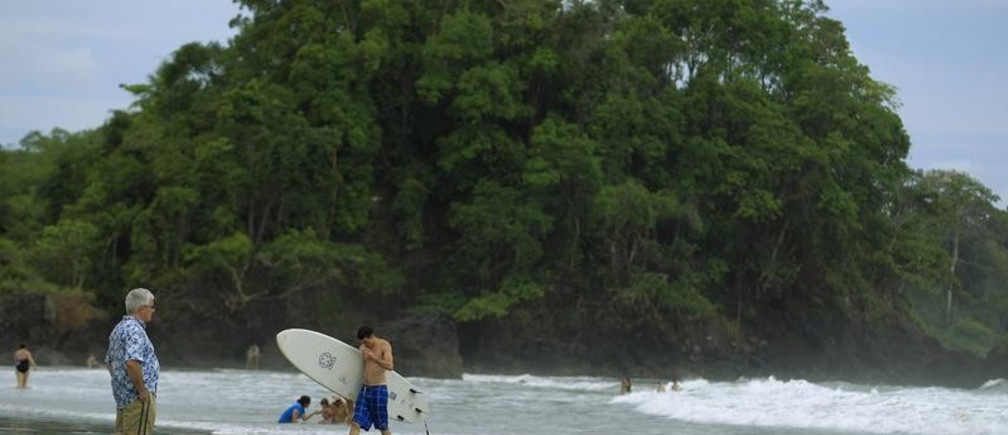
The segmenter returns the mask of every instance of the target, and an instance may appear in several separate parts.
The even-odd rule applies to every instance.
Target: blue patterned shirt
[[[113,394],[118,408],[122,408],[139,398],[139,394],[129,377],[125,363],[129,360],[136,360],[142,365],[143,381],[148,391],[156,396],[160,367],[153,345],[146,332],[144,322],[132,316],[126,315],[115,327],[109,337],[109,345],[105,361],[110,371]]]

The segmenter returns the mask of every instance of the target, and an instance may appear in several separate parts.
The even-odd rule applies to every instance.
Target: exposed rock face
[[[735,379],[741,376],[795,377],[811,380],[846,380],[854,382],[966,386],[975,388],[988,379],[1008,376],[1008,341],[992,351],[986,361],[965,354],[948,351],[909,325],[867,326],[822,323],[796,329],[779,325],[744,337],[722,325],[684,322],[674,326],[629,328],[616,317],[591,317],[576,309],[557,316],[561,310],[538,305],[519,310],[504,318],[460,325],[444,315],[416,316],[373,322],[360,307],[349,307],[322,319],[326,324],[313,323],[308,299],[264,307],[258,315],[228,319],[210,309],[200,310],[176,306],[166,297],[148,330],[164,367],[244,367],[246,347],[255,342],[262,350],[261,369],[294,371],[276,348],[274,337],[279,330],[295,327],[314,329],[355,345],[356,327],[365,322],[374,325],[377,334],[392,341],[398,372],[410,377],[461,378],[463,371],[523,374],[620,376],[670,378],[674,376],[700,376],[710,379]],[[122,314],[104,314],[91,307],[82,295],[17,294],[0,296],[0,352],[11,352],[22,342],[27,344],[41,365],[83,365],[89,353],[103,359],[109,333]]]
[[[357,343],[353,336],[364,315],[355,310],[356,316],[338,316],[339,323],[325,326],[304,321],[310,317],[296,309],[262,309],[269,315],[259,315],[256,322],[241,322],[208,312],[181,307],[166,299],[147,328],[164,368],[195,367],[216,367],[239,368],[245,366],[245,350],[254,342],[261,347],[261,369],[294,370],[276,348],[274,337],[280,330],[295,327],[314,329],[353,344]],[[106,351],[108,335],[123,314],[107,315],[93,308],[81,295],[16,294],[0,296],[0,352],[12,352],[22,343],[26,343],[40,365],[84,365],[89,354],[101,361]],[[458,349],[458,335],[454,321],[444,316],[405,317],[375,325],[378,335],[389,338],[393,345],[397,371],[405,375],[442,378],[461,378],[463,365]]]
[[[4,349],[12,349],[22,342],[31,344],[46,340],[53,315],[52,305],[47,303],[48,299],[45,295],[37,294],[0,295],[0,345]]]
[[[104,356],[108,333],[111,329],[107,317],[89,305],[82,295],[10,294],[0,296],[0,349],[13,352],[20,343],[25,343],[32,352],[37,362],[43,365],[83,365],[88,355],[93,354],[100,359]]]
[[[618,316],[580,319],[577,310],[567,310],[568,316],[557,316],[558,308],[550,310],[540,306],[527,306],[515,310],[508,316],[459,327],[460,347],[468,371],[513,374],[622,376],[662,378],[698,376],[713,380],[733,380],[743,377],[799,378],[814,381],[842,380],[871,384],[934,385],[976,388],[988,380],[1008,376],[1008,351],[992,351],[986,360],[961,352],[949,351],[911,325],[894,323],[868,326],[849,319],[815,323],[803,327],[781,324],[743,334],[719,322],[681,322],[663,327],[637,326],[628,330]]]
[[[396,371],[406,376],[420,376],[440,378],[461,378],[463,371],[463,361],[458,349],[458,335],[455,322],[443,315],[404,318],[381,325],[376,334],[385,336],[392,342]]]

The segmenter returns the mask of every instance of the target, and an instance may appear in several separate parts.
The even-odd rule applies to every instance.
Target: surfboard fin
[[[400,421],[405,421],[405,418],[403,416],[399,415],[398,416],[397,414],[396,419]]]

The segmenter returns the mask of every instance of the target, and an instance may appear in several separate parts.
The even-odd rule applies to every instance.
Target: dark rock
[[[461,378],[463,370],[474,373],[619,376],[664,378],[699,376],[714,380],[769,376],[806,379],[811,381],[844,380],[855,382],[976,387],[988,379],[1008,377],[1008,341],[994,348],[985,360],[965,353],[949,351],[908,322],[869,323],[846,319],[798,324],[764,321],[747,329],[717,321],[674,319],[663,325],[610,310],[610,306],[583,304],[570,307],[553,300],[516,309],[508,316],[458,325],[447,316],[435,315],[368,320],[374,313],[340,298],[346,305],[324,311],[310,302],[312,298],[273,300],[240,313],[225,313],[209,304],[186,304],[183,297],[162,297],[157,315],[148,330],[164,367],[244,367],[246,348],[256,342],[262,350],[261,369],[294,370],[275,347],[274,335],[280,330],[295,327],[314,329],[355,345],[356,327],[364,322],[376,326],[377,335],[390,339],[396,358],[396,370],[407,376]],[[123,313],[98,313],[82,295],[0,294],[0,349],[11,351],[24,341],[42,365],[82,365],[89,354],[103,359],[109,333]]]
[[[57,294],[26,293],[0,295],[0,349],[8,349],[12,351],[22,343],[27,344],[39,365],[83,365],[89,353],[95,353],[99,358],[103,356],[110,326],[106,328],[106,316],[93,308],[82,295],[72,294]]]
[[[375,334],[387,337],[392,344],[395,358],[396,371],[405,376],[421,376],[439,378],[461,378],[463,371],[463,361],[458,349],[458,334],[455,322],[443,314],[419,317],[408,317],[383,324]]]
[[[0,296],[0,349],[13,349],[21,343],[30,344],[48,338],[44,336],[47,323],[44,316],[46,301],[46,296],[41,294],[13,294]]]

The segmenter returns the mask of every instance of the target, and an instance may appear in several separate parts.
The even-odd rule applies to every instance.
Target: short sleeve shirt
[[[109,345],[105,361],[110,368],[112,390],[118,408],[124,408],[139,397],[139,393],[134,386],[127,372],[125,363],[129,360],[136,360],[142,366],[143,381],[148,391],[156,395],[159,376],[160,366],[152,343],[147,335],[144,322],[127,314],[115,327],[109,337]]]
[[[293,413],[296,409],[298,412],[299,418],[303,418],[305,415],[305,409],[299,402],[295,402],[295,403],[284,411],[278,419],[278,423],[293,423]]]

